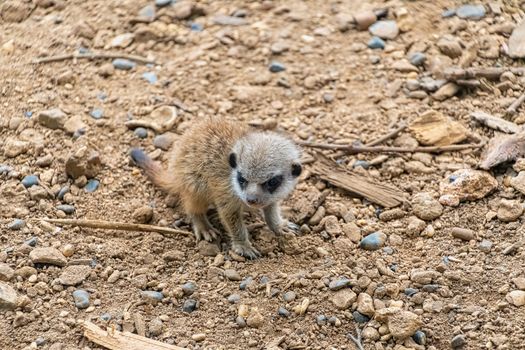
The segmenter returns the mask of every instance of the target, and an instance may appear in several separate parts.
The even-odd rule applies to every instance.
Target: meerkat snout
[[[294,188],[302,171],[300,160],[300,150],[291,140],[279,134],[270,132],[260,132],[247,135],[243,139],[238,140],[229,156],[229,163],[232,170],[231,181],[234,192],[248,207],[261,209],[286,198]]]

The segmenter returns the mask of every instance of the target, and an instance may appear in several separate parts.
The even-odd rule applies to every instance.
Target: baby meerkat
[[[217,118],[208,118],[190,128],[178,141],[174,146],[170,156],[168,170],[163,169],[140,149],[133,149],[130,154],[135,163],[143,169],[152,182],[167,192],[178,197],[185,211],[191,218],[196,239],[212,241],[219,233],[210,223],[206,215],[210,205],[216,208],[223,225],[232,238],[232,248],[236,253],[249,258],[261,256],[250,241],[248,232],[243,220],[243,211],[248,208],[262,210],[264,219],[270,230],[274,232],[281,241],[283,232],[297,229],[295,225],[282,219],[279,203],[292,192],[302,171],[300,162],[301,152],[297,145],[290,139],[276,132],[252,130],[245,124]]]

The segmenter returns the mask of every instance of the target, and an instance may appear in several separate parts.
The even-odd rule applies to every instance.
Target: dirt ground
[[[165,343],[193,349],[358,349],[348,335],[362,329],[363,349],[525,349],[525,313],[509,293],[525,300],[524,262],[522,216],[523,194],[510,184],[521,170],[507,164],[490,171],[498,187],[483,198],[439,209],[440,184],[457,169],[477,169],[481,155],[481,149],[439,153],[364,153],[352,155],[326,150],[343,168],[404,191],[405,203],[391,210],[322,181],[310,162],[291,198],[284,203],[287,215],[302,225],[295,254],[281,250],[259,216],[249,214],[255,244],[264,256],[250,262],[230,253],[226,238],[220,246],[197,244],[192,236],[80,228],[41,223],[38,218],[74,218],[146,223],[192,230],[184,214],[130,162],[129,149],[139,146],[164,163],[171,143],[195,121],[214,114],[245,122],[275,121],[297,140],[337,144],[373,141],[405,122],[409,125],[427,110],[438,111],[484,141],[499,133],[472,120],[468,114],[478,109],[499,116],[522,92],[525,80],[517,74],[500,78],[505,88],[489,81],[489,88],[463,88],[444,98],[410,85],[425,76],[438,79],[444,68],[461,64],[471,43],[478,44],[466,67],[519,67],[524,61],[509,58],[501,49],[525,13],[517,1],[503,1],[499,15],[485,2],[486,13],[480,21],[441,16],[444,10],[459,7],[465,1],[354,1],[350,0],[228,1],[179,1],[164,8],[143,0],[7,0],[0,2],[0,306],[0,349],[102,349],[84,337],[80,320],[89,320],[101,327],[134,332]],[[401,32],[382,49],[367,48],[372,33],[354,28],[351,15],[388,8],[387,19],[396,20]],[[71,59],[35,64],[33,59],[81,52],[113,53],[143,56],[155,64],[136,63],[130,70],[115,69],[111,59]],[[160,120],[175,110],[178,116],[171,130],[134,130],[125,125],[130,120]],[[415,211],[414,198],[423,191],[433,198],[429,207],[440,212],[429,219]],[[384,145],[410,147],[423,143],[407,128]],[[383,246],[376,250],[361,249],[359,243],[364,236],[380,231],[387,235]],[[31,252],[41,248],[60,253],[54,262],[43,262]],[[78,289],[89,292],[88,308],[79,307],[72,294]],[[505,199],[522,211],[509,220],[501,207]],[[425,52],[426,62],[418,68],[407,61],[415,51]],[[471,230],[463,240],[450,234],[453,227]],[[149,4],[156,13],[149,23],[142,9]],[[6,287],[16,292],[16,302],[5,302]],[[26,189],[27,175],[38,175],[39,183]],[[276,61],[285,66],[282,72],[270,72],[269,65]],[[450,39],[459,45],[437,45],[444,36]],[[521,123],[525,112],[519,110],[512,120]],[[162,292],[159,301],[143,292]],[[310,159],[313,149],[303,148]]]

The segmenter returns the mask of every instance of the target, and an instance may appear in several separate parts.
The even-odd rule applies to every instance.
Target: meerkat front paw
[[[286,220],[284,220],[282,227],[283,231],[287,233],[292,233],[298,235],[300,232],[300,226],[290,221]]]
[[[233,242],[232,245],[232,250],[236,253],[249,259],[255,259],[261,256],[261,255],[257,249],[255,249],[249,241],[244,241],[246,242]]]

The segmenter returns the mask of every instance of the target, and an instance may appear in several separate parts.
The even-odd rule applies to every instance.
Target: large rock
[[[14,309],[16,306],[17,296],[16,292],[11,286],[6,283],[2,282],[0,282],[0,310],[7,310]]]
[[[439,200],[441,204],[451,206],[456,206],[463,201],[473,201],[483,198],[497,188],[498,181],[487,172],[483,171],[468,169],[460,169],[450,175],[440,183],[440,194],[441,196]]]
[[[516,290],[509,292],[506,296],[506,300],[511,304],[515,306],[524,306],[525,304],[525,291],[517,290]]]
[[[36,248],[30,252],[29,256],[31,260],[34,264],[43,264],[56,265],[62,267],[66,265],[67,261],[63,254],[59,250],[55,248],[49,247],[43,248]]]
[[[410,126],[410,131],[419,142],[423,145],[430,145],[443,146],[458,143],[466,139],[468,131],[462,124],[447,117],[435,110],[429,110],[418,117]]]
[[[387,325],[389,329],[392,336],[398,340],[402,340],[411,337],[423,324],[419,316],[411,312],[407,311],[401,311],[388,317]]]
[[[525,57],[525,21],[522,21],[519,26],[514,29],[509,40],[508,47],[508,53],[510,57],[515,58],[521,58]]]

